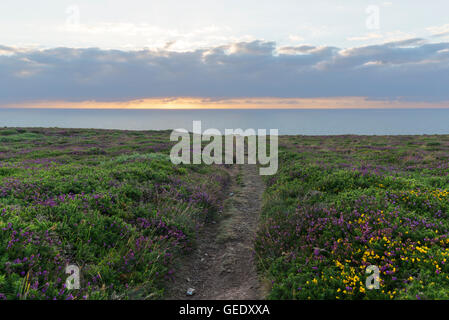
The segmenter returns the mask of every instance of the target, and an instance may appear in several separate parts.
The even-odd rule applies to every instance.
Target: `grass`
[[[177,258],[192,251],[196,233],[221,211],[229,182],[229,176],[221,166],[173,165],[168,156],[171,146],[168,131],[132,131],[24,128],[0,128],[0,299],[163,299],[166,285],[173,277]],[[260,272],[268,299],[449,299],[449,154],[449,136],[330,136],[326,137],[280,136],[279,169],[276,175],[265,177],[266,188],[260,225],[255,244]],[[69,291],[65,286],[67,264],[77,264],[81,271],[81,289]],[[367,266],[378,266],[380,273],[380,290],[369,290],[365,285]],[[219,237],[225,239],[233,236],[225,226]],[[245,183],[241,171],[236,177],[236,184],[242,187]],[[232,197],[223,204],[232,209]]]
[[[262,220],[256,243],[260,270],[272,283],[268,298],[273,299],[449,299],[449,293],[449,219],[449,136],[348,136],[314,137],[293,136],[280,138],[280,169],[276,175],[266,179],[267,187],[264,197]],[[380,290],[368,290],[365,284],[366,269],[371,264],[380,269]]]
[[[221,196],[229,180],[227,173],[219,167],[201,166],[173,165],[168,156],[171,145],[168,132],[142,132],[95,130],[33,129],[0,129],[0,271],[0,299],[157,299],[163,297],[166,284],[173,277],[174,263],[179,256],[192,251],[195,234],[221,207]],[[65,268],[69,263],[80,266],[81,286],[79,290],[67,290]]]

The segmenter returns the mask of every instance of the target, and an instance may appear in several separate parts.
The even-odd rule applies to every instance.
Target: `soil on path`
[[[221,300],[250,299],[254,300],[263,298],[262,289],[256,269],[254,246],[254,241],[259,218],[263,193],[265,186],[259,174],[259,169],[254,165],[235,165],[229,170],[232,180],[228,198],[225,202],[223,213],[216,221],[205,226],[203,231],[198,234],[197,247],[191,255],[184,257],[179,266],[174,280],[167,292],[167,299],[202,300],[200,299]],[[189,287],[195,289],[195,294],[187,297],[186,292]]]

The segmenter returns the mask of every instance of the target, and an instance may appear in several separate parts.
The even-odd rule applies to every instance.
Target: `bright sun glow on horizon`
[[[167,98],[152,98],[126,101],[114,102],[85,101],[81,102],[53,101],[45,101],[17,104],[10,104],[3,107],[8,108],[76,109],[362,109],[370,108],[374,109],[397,108],[449,108],[449,102],[438,103],[390,101],[372,100],[362,97],[313,98],[262,98],[258,97],[250,98],[222,99],[207,99],[199,97],[171,97]]]

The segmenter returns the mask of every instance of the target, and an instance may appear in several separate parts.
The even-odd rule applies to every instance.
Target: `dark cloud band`
[[[82,101],[86,100],[115,101],[156,97],[175,97],[192,96],[210,98],[269,97],[298,97],[305,98],[322,97],[363,96],[372,99],[436,102],[449,101],[449,43],[428,43],[422,39],[409,40],[348,49],[306,46],[277,48],[274,42],[259,41],[239,43],[187,52],[175,52],[166,50],[121,51],[117,50],[58,48],[43,50],[29,50],[0,46],[0,104],[5,104],[47,100]]]

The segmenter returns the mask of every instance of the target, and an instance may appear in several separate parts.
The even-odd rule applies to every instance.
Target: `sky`
[[[213,0],[174,1],[170,0],[94,0],[47,0],[33,1],[16,0],[0,2],[0,107],[147,108],[189,108],[198,107],[215,108],[238,107],[260,108],[423,107],[449,107],[449,1],[435,0],[430,2],[403,0],[379,1],[351,0],[320,0],[310,1],[288,0]]]

